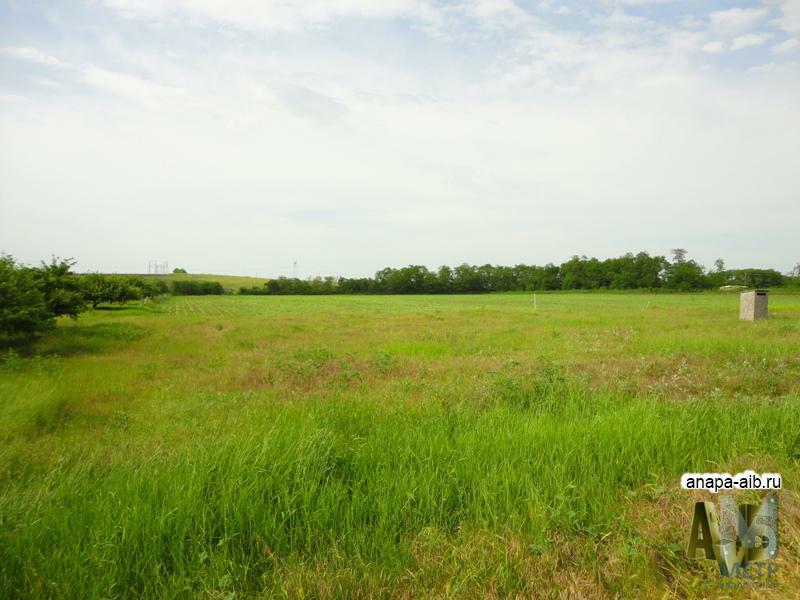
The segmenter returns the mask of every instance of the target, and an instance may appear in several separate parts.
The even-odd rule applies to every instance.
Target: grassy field
[[[5,354],[0,369],[0,597],[443,597],[705,597],[721,595],[715,563],[685,558],[693,502],[710,496],[680,490],[683,471],[776,471],[784,474],[781,520],[780,598],[800,590],[800,504],[797,496],[800,448],[800,295],[773,295],[769,321],[739,322],[737,295],[557,294],[540,294],[535,315],[528,295],[323,297],[181,297],[115,310],[99,310],[60,326],[30,354]]]

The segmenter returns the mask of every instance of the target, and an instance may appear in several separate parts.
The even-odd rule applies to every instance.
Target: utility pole
[[[298,262],[296,258],[293,262],[293,278],[296,279],[298,278]]]

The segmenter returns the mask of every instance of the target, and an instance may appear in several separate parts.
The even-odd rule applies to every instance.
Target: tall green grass
[[[589,391],[579,384],[549,377],[533,380],[506,380],[499,384],[491,404],[480,411],[456,400],[439,406],[380,405],[363,400],[304,403],[264,413],[249,431],[211,440],[197,439],[176,453],[140,457],[129,462],[104,463],[102,455],[85,456],[53,470],[37,481],[7,481],[0,502],[0,595],[91,597],[128,596],[170,596],[230,589],[253,594],[279,588],[278,568],[311,561],[379,567],[388,582],[413,565],[409,547],[417,533],[431,527],[447,532],[511,529],[524,539],[548,540],[548,532],[598,539],[617,526],[627,491],[678,476],[685,470],[706,470],[742,454],[768,454],[783,462],[800,454],[800,408],[794,401],[698,401],[691,404],[672,404]]]
[[[686,576],[685,595],[703,595],[679,549],[688,520],[669,533],[646,536],[631,525],[632,500],[648,490],[671,490],[673,503],[690,506],[691,499],[676,489],[681,472],[732,470],[734,465],[785,472],[788,486],[800,460],[799,338],[800,296],[774,298],[769,322],[738,323],[735,298],[710,295],[560,295],[541,298],[535,315],[526,296],[288,298],[252,297],[182,298],[86,314],[76,323],[63,323],[30,354],[5,353],[0,361],[0,597],[346,597],[458,595],[555,596],[569,583],[555,578],[564,571],[581,574],[610,595],[639,596]],[[657,561],[643,557],[642,540],[655,545]],[[621,546],[612,552],[607,540],[619,538]]]

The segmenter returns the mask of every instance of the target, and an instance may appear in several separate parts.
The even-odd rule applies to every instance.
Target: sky
[[[721,256],[729,267],[766,267],[789,271],[800,259],[800,0],[589,0],[581,2],[514,0],[71,0],[0,0],[0,250],[30,264],[55,255],[77,259],[77,271],[146,272],[152,259],[195,272],[267,276],[370,275],[384,266],[559,263],[576,254],[608,258],[642,250],[665,256],[678,246],[707,267]]]

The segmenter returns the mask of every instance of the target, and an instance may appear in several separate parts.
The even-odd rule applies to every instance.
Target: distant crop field
[[[145,278],[149,278],[160,279],[166,281],[190,281],[194,280],[219,282],[225,288],[230,290],[237,291],[242,287],[261,287],[269,280],[265,278],[246,276],[203,274],[168,274],[164,275],[146,275]]]
[[[680,490],[682,472],[757,470],[782,473],[779,588],[758,596],[780,598],[800,588],[800,294],[772,295],[768,321],[739,322],[737,294],[538,294],[535,313],[530,294],[451,296],[233,296],[177,297],[87,313],[75,322],[66,320],[28,353],[5,352],[0,363],[0,597],[278,597],[301,598],[382,597],[724,597],[713,561],[687,560],[685,550],[694,502],[714,495]]]

